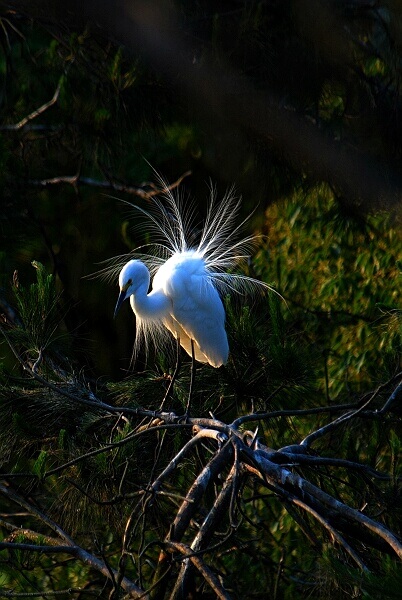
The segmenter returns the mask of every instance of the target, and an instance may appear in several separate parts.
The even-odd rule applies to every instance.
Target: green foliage
[[[6,317],[4,332],[17,356],[11,369],[0,371],[0,466],[7,483],[75,537],[76,542],[117,568],[128,521],[132,519],[127,575],[150,587],[160,555],[160,543],[171,529],[180,502],[217,447],[207,442],[180,462],[163,489],[165,495],[148,496],[143,492],[191,437],[189,427],[151,431],[151,419],[123,415],[124,409],[158,411],[172,371],[172,359],[166,355],[153,357],[128,376],[134,322],[111,323],[116,288],[109,291],[103,282],[83,280],[99,261],[148,241],[149,231],[128,235],[126,217],[115,200],[100,194],[109,182],[137,186],[152,177],[143,155],[169,178],[192,168],[196,192],[210,175],[221,187],[234,180],[244,193],[244,205],[269,207],[257,220],[267,235],[249,266],[251,273],[274,285],[286,302],[271,293],[247,306],[226,300],[231,358],[225,369],[198,366],[191,416],[232,420],[249,412],[307,409],[364,399],[401,369],[401,231],[397,215],[365,213],[361,197],[345,196],[325,183],[311,181],[319,158],[287,157],[278,140],[260,132],[258,123],[249,128],[188,100],[176,80],[169,82],[137,57],[83,25],[75,31],[62,23],[42,25],[15,12],[2,17],[0,63],[2,123],[0,134],[0,175],[4,204],[0,217],[3,246],[0,250],[2,288],[8,290],[13,271],[18,268],[9,303],[17,312],[15,320]],[[246,83],[277,101],[281,111],[298,114],[342,147],[350,146],[380,162],[381,169],[400,171],[401,145],[400,17],[397,2],[372,8],[341,2],[328,20],[327,3],[244,3],[229,11],[219,3],[178,3],[194,69],[210,59],[245,77]],[[216,569],[233,597],[314,598],[393,598],[401,583],[400,567],[379,546],[369,555],[370,540],[358,547],[373,572],[363,574],[310,516],[289,506],[262,482],[245,477],[206,554],[201,557]],[[315,444],[313,452],[365,463],[388,473],[392,479],[377,481],[343,468],[334,477],[330,469],[291,467],[337,498],[380,520],[401,536],[400,394],[388,415],[346,423]],[[78,586],[104,595],[104,580],[81,562],[19,551],[0,553],[0,586],[20,592],[49,593]],[[331,419],[327,414],[265,418],[258,423],[258,436],[273,449],[296,443]],[[186,403],[189,383],[189,362],[184,362],[172,395],[163,408],[181,413]],[[196,530],[222,487],[223,470],[206,491],[191,527]],[[17,527],[37,528],[37,519],[20,515],[10,501],[4,508]],[[382,408],[392,390],[391,383],[376,394],[371,408]],[[106,412],[95,405],[103,399],[122,410],[122,414]],[[35,258],[36,282],[28,285],[32,272],[29,265]],[[243,424],[241,431],[257,430],[255,422]],[[56,94],[56,102],[35,116]],[[42,532],[31,543],[41,544]],[[51,266],[52,276],[39,261]],[[2,536],[10,535],[3,522]],[[29,541],[23,534],[14,540]]]
[[[59,328],[61,321],[59,300],[61,295],[57,293],[53,276],[46,273],[45,266],[34,260],[32,264],[36,271],[37,283],[33,283],[25,290],[15,276],[14,283],[14,290],[20,322],[20,326],[13,331],[13,338],[31,354],[49,350],[60,340],[59,333]]]
[[[378,574],[372,573],[358,573],[350,569],[328,553],[322,559],[322,565],[323,573],[331,572],[336,582],[338,595],[333,597],[343,598],[345,594],[351,595],[366,600],[396,600],[400,594],[400,586],[402,582],[402,571],[400,566],[395,564],[389,557],[383,557],[381,561]],[[325,583],[323,591],[325,594]]]
[[[363,391],[368,382],[389,377],[398,369],[401,357],[401,336],[400,303],[401,275],[396,263],[402,252],[402,242],[399,230],[392,225],[388,214],[369,215],[365,220],[361,215],[349,214],[326,186],[319,186],[303,196],[303,205],[298,195],[267,210],[266,217],[268,239],[266,251],[260,250],[256,257],[256,267],[260,275],[269,281],[276,280],[278,289],[288,304],[288,310],[284,310],[287,331],[299,330],[302,323],[304,342],[322,356],[322,366],[327,370],[328,390],[333,400],[342,394],[344,380],[353,391]]]

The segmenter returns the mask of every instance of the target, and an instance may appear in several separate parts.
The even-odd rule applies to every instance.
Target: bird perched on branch
[[[243,293],[259,289],[273,289],[266,284],[244,275],[231,272],[234,267],[248,256],[256,236],[239,239],[239,231],[244,222],[235,225],[241,202],[230,189],[218,203],[215,191],[211,189],[210,199],[205,220],[201,229],[194,227],[194,204],[184,201],[182,196],[173,194],[164,181],[160,180],[163,192],[160,198],[152,197],[149,211],[137,206],[133,207],[148,219],[147,232],[154,239],[149,253],[134,252],[108,261],[109,266],[102,270],[109,278],[118,276],[120,291],[115,310],[115,316],[123,302],[128,298],[136,318],[136,333],[135,352],[143,339],[147,347],[151,339],[157,347],[169,331],[193,360],[209,364],[216,368],[227,363],[229,350],[225,324],[225,311],[221,296],[234,291]],[[149,292],[151,277],[153,286]]]

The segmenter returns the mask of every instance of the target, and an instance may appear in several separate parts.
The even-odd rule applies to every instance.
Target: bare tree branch
[[[224,522],[226,511],[230,503],[230,499],[234,488],[238,486],[236,481],[237,471],[235,465],[233,465],[211,509],[208,514],[204,519],[200,528],[192,542],[190,548],[194,556],[199,556],[201,551],[207,548],[220,523]],[[175,597],[175,594],[183,593],[188,596],[191,596],[192,572],[189,565],[193,565],[190,554],[188,558],[184,561],[176,581],[172,596]]]
[[[58,596],[70,596],[73,594],[81,594],[84,592],[87,594],[99,597],[97,591],[88,590],[84,588],[71,588],[73,587],[63,590],[53,590],[49,592],[42,591],[38,592],[18,592],[8,591],[3,588],[0,588],[0,591],[2,598],[23,598],[27,597],[29,598],[42,597],[42,598]]]
[[[144,184],[140,187],[131,186],[115,182],[112,180],[98,180],[91,178],[82,176],[78,173],[71,176],[60,176],[46,179],[36,180],[28,180],[28,184],[34,186],[44,188],[58,185],[67,184],[77,188],[79,184],[134,195],[146,199],[159,195],[165,192],[179,187],[182,181],[191,174],[191,171],[186,171],[174,182],[163,188],[156,186],[153,182]]]
[[[340,533],[319,513],[315,510],[307,503],[296,497],[289,495],[286,497],[290,502],[302,508],[316,519],[329,533],[332,538],[337,541],[353,559],[361,570],[365,572],[369,572],[369,570],[357,553]]]
[[[309,434],[305,439],[300,442],[300,446],[310,447],[312,443],[347,421],[361,414],[378,395],[383,389],[387,387],[393,382],[401,378],[402,377],[402,373],[399,373],[394,376],[387,382],[379,386],[357,410],[349,412],[341,416],[332,422],[327,424],[321,428]],[[402,386],[402,381],[393,393],[392,398],[396,397],[395,395],[399,387]],[[382,414],[386,411],[384,406],[377,414]],[[385,406],[389,406],[388,402]]]
[[[33,544],[19,544],[24,549],[34,551],[39,547],[45,548],[44,552],[52,552],[52,548],[55,553],[64,552],[70,554],[88,566],[100,572],[110,580],[111,574],[107,565],[102,561],[79,546],[75,544],[71,537],[61,529],[61,527],[52,520],[42,511],[41,511],[15,492],[8,486],[0,484],[0,493],[10,500],[25,508],[30,514],[46,525],[58,535],[64,543],[62,546],[42,545],[37,546]],[[143,597],[144,591],[137,587],[134,583],[124,577],[121,582],[121,586],[125,591],[130,593],[130,597],[134,598]],[[17,548],[17,543],[3,542],[0,545],[1,550],[4,543],[4,549]],[[41,534],[37,534],[38,540]]]
[[[359,511],[348,506],[323,491],[313,484],[285,468],[280,468],[269,460],[266,453],[259,450],[252,452],[248,450],[246,453],[250,460],[248,468],[252,468],[253,472],[259,472],[260,477],[273,485],[275,489],[280,489],[289,491],[297,497],[303,498],[310,496],[315,499],[325,507],[335,511],[335,513],[349,521],[352,521],[373,532],[381,538],[391,547],[398,557],[402,560],[402,543],[394,534],[377,522],[363,514]],[[253,465],[258,465],[256,470]]]
[[[401,381],[394,390],[389,397],[383,407],[379,410],[379,414],[384,414],[399,400],[402,390],[402,379]],[[402,373],[398,375],[402,376]]]
[[[74,546],[45,545],[11,542],[0,542],[0,550],[6,549],[13,550],[17,550],[30,551],[44,553],[59,553],[74,554],[76,549]],[[38,533],[36,537],[39,537]]]
[[[22,119],[16,124],[4,125],[0,126],[0,130],[7,131],[18,131],[25,127],[28,123],[37,117],[42,114],[57,102],[60,92],[62,80],[61,78],[56,89],[52,98],[47,102]]]
[[[166,542],[166,547],[170,550],[177,551],[190,560],[201,574],[206,582],[207,582],[220,600],[231,600],[231,596],[226,591],[220,583],[217,577],[209,567],[204,563],[200,557],[192,553],[192,549],[183,543],[172,541]],[[171,596],[171,599],[175,598],[175,590]]]

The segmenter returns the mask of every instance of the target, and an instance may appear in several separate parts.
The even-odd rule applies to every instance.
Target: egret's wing
[[[229,350],[225,326],[225,312],[222,302],[218,293],[204,269],[195,269],[192,273],[189,265],[183,265],[172,272],[165,286],[165,292],[170,298],[172,302],[172,320],[180,326],[176,328],[176,332],[180,337],[181,344],[189,355],[191,355],[191,339],[195,341],[197,361],[198,350],[205,356],[204,360],[213,366],[218,367],[227,362]]]
[[[191,339],[186,332],[176,320],[170,314],[169,318],[165,319],[163,323],[168,330],[172,333],[175,338],[179,337],[180,344],[190,357],[191,355],[192,357]],[[195,358],[198,362],[207,363],[209,362],[208,358],[199,348],[195,342],[194,347],[194,354]]]

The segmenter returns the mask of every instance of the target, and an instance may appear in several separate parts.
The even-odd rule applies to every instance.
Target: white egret
[[[115,315],[125,299],[130,298],[131,307],[144,330],[163,324],[174,336],[187,353],[198,361],[218,367],[227,362],[229,349],[225,327],[225,313],[222,301],[214,285],[203,258],[194,249],[174,254],[160,266],[153,279],[152,290],[149,294],[150,274],[144,263],[139,260],[131,260],[123,267],[119,277],[120,294],[116,306]]]
[[[114,314],[128,297],[136,319],[136,339],[134,353],[138,350],[140,341],[144,340],[146,347],[151,338],[157,346],[169,331],[187,353],[193,360],[219,367],[228,361],[229,349],[225,325],[225,311],[220,295],[234,291],[243,292],[258,288],[271,288],[266,284],[246,276],[229,272],[240,261],[246,259],[256,237],[252,236],[239,240],[238,235],[243,222],[239,226],[234,225],[240,206],[240,199],[235,197],[232,190],[228,191],[221,201],[217,202],[215,191],[211,189],[211,197],[203,227],[198,232],[194,226],[194,205],[173,194],[168,188],[165,182],[161,180],[164,190],[163,199],[151,198],[152,205],[149,211],[137,206],[133,207],[147,217],[149,235],[157,237],[150,253],[146,254],[137,251],[111,260],[102,273],[110,278],[119,276],[120,292]],[[152,277],[152,288],[149,292]]]

